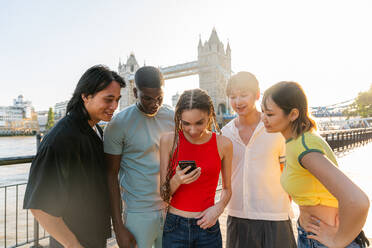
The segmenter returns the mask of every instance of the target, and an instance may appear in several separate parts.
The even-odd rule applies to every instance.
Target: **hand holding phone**
[[[200,177],[201,173],[201,168],[196,166],[196,162],[188,160],[178,161],[178,165],[176,169],[176,173],[174,176],[174,178],[179,185],[184,184],[189,184],[194,182],[195,181]]]
[[[191,166],[190,169],[184,174],[188,174],[190,173],[197,168],[196,163],[195,161],[191,160],[182,160],[178,162],[178,164],[182,170],[186,168],[187,167]]]

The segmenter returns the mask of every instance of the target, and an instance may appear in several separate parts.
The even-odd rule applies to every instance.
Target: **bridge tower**
[[[206,90],[211,97],[213,101],[218,123],[222,123],[222,115],[229,112],[228,101],[225,92],[227,81],[231,75],[231,49],[228,42],[226,50],[224,48],[224,44],[219,39],[215,28],[214,27],[208,41],[206,41],[202,44],[201,37],[199,40],[198,49],[199,81],[199,88]]]
[[[188,62],[171,66],[159,68],[163,74],[165,80],[199,74],[199,87],[207,91],[212,98],[217,117],[217,121],[221,124],[223,121],[223,114],[230,113],[230,109],[227,98],[225,95],[226,84],[231,75],[231,49],[229,43],[228,43],[225,51],[224,45],[219,39],[215,28],[213,28],[210,38],[202,44],[201,38],[199,39],[198,50],[198,58],[196,61]],[[134,75],[139,66],[133,52],[127,60],[125,64],[119,63],[118,71],[121,76],[124,77],[128,84],[126,88],[122,89],[122,98],[120,102],[120,110],[136,101],[133,94],[134,82]]]
[[[125,64],[122,64],[120,60],[119,62],[118,71],[120,76],[124,78],[127,85],[126,87],[121,89],[121,93],[122,99],[121,97],[119,109],[120,110],[134,103],[135,102],[135,98],[133,93],[134,83],[134,73],[138,70],[139,66],[139,65],[135,57],[134,53],[131,53],[127,60]]]

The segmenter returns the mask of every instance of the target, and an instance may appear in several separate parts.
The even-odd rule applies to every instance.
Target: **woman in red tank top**
[[[222,241],[218,218],[223,212],[231,196],[231,180],[232,144],[229,139],[212,131],[212,127],[220,132],[216,122],[216,117],[211,99],[206,92],[200,89],[186,90],[180,97],[175,109],[175,131],[163,135],[160,140],[160,161],[161,193],[162,197],[169,205],[168,211],[163,230],[163,247],[222,247]],[[220,172],[222,176],[222,190],[220,200],[215,203],[215,194],[219,178]],[[193,161],[197,168],[189,166],[182,169],[179,164],[183,161]]]

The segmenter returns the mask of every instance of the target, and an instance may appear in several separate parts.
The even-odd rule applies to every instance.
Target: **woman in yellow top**
[[[365,247],[368,242],[361,230],[365,223],[369,207],[369,200],[365,193],[338,169],[337,162],[331,149],[325,141],[315,132],[316,128],[315,122],[309,117],[307,100],[301,86],[294,82],[280,82],[266,90],[262,102],[262,106],[264,114],[263,121],[268,132],[281,132],[286,140],[286,164],[281,177],[282,186],[299,206],[300,214],[298,221],[298,248],[317,247]]]

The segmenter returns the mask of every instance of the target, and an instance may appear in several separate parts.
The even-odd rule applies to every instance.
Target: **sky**
[[[26,100],[30,100],[37,111],[53,107],[55,103],[69,99],[81,75],[92,65],[103,64],[116,71],[120,59],[124,62],[133,51],[140,65],[169,66],[196,60],[199,37],[204,41],[208,39],[214,26],[220,39],[226,45],[229,40],[232,52],[232,68],[234,72],[249,71],[257,76],[262,92],[271,85],[284,80],[292,80],[300,83],[307,94],[310,106],[329,105],[353,99],[362,91],[367,91],[372,83],[372,1],[366,0],[314,0],[310,1],[298,0],[244,0],[240,1],[196,0],[177,1],[173,0],[143,1],[139,0],[105,1],[94,0],[38,1],[2,0],[0,11],[0,106],[13,105],[13,99],[22,94]],[[198,75],[177,79],[167,80],[165,87],[165,103],[171,104],[171,96],[186,89],[198,87]]]

